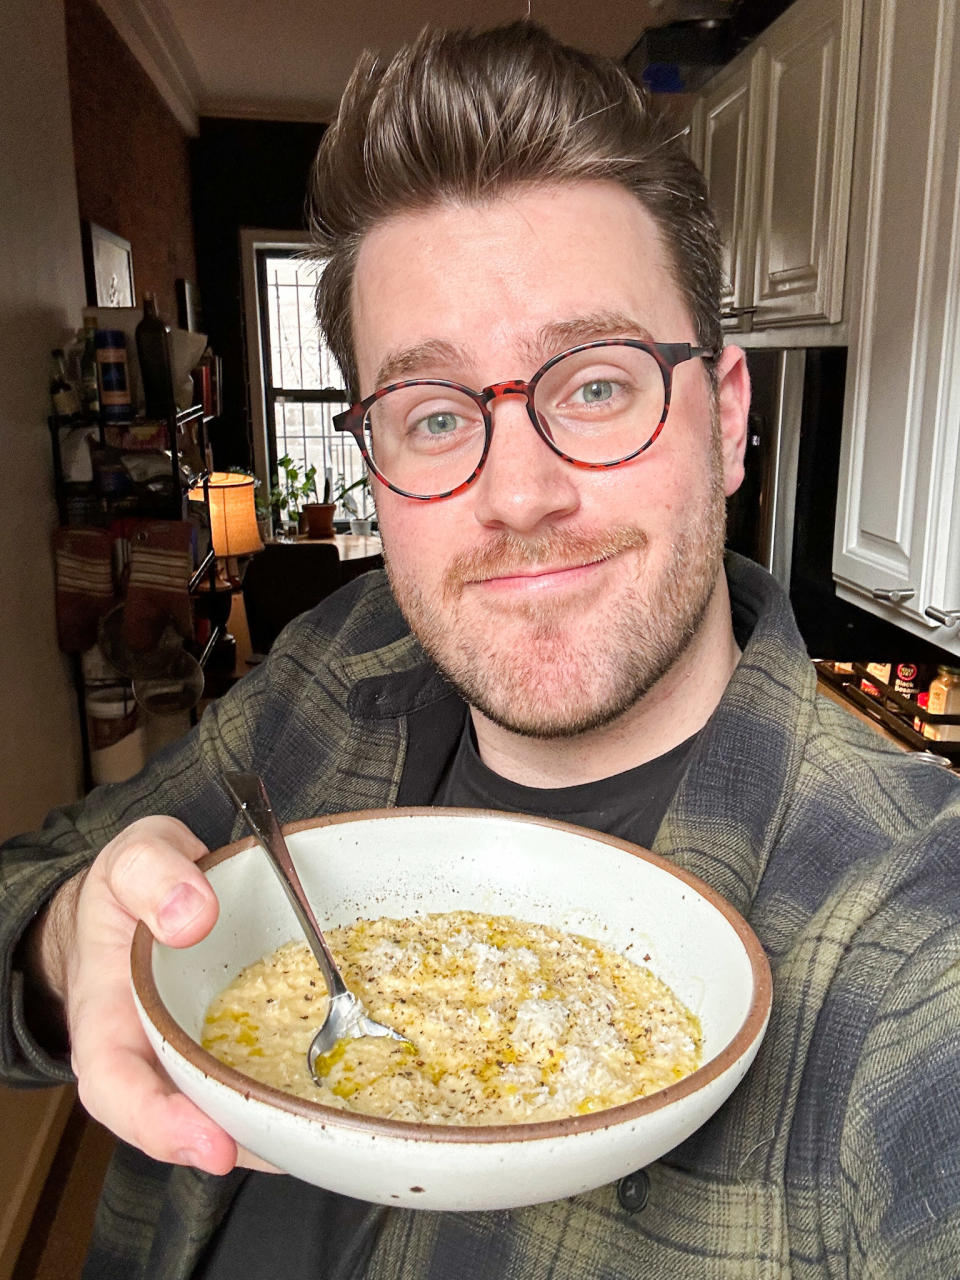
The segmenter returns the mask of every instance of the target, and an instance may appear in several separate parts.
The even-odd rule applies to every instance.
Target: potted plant
[[[332,537],[335,504],[329,501],[326,491],[321,501],[316,481],[317,471],[315,464],[301,472],[299,465],[286,453],[279,461],[282,477],[276,491],[276,503],[282,513],[286,511],[288,521],[296,523],[300,530],[312,538]]]
[[[289,455],[284,454],[278,461],[279,473],[275,478],[271,494],[271,503],[281,522],[285,532],[295,532],[299,521],[300,501],[300,477],[299,468]]]
[[[335,502],[341,504],[350,517],[350,529],[352,533],[360,535],[371,535],[372,516],[369,511],[371,497],[368,474],[365,470],[360,477],[348,484],[343,476],[338,476],[337,489]]]
[[[301,532],[305,531],[310,538],[331,538],[334,533],[334,524],[335,504],[329,500],[329,484],[325,482],[322,500],[316,484],[317,468],[312,464],[305,472],[301,488],[302,503],[301,510]],[[309,500],[312,494],[313,501]]]

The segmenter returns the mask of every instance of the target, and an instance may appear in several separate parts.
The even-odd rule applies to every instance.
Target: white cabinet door
[[[721,306],[726,319],[732,319],[750,305],[752,286],[752,193],[755,188],[755,145],[750,137],[752,61],[740,58],[712,80],[703,93],[700,118],[697,123],[701,146],[701,166],[709,191],[711,204],[717,217],[723,242],[722,266],[724,279]]]
[[[806,0],[794,5],[759,38],[756,57],[763,63],[763,74],[757,77],[756,111],[762,123],[760,182],[756,212],[756,243],[753,286],[754,326],[841,321],[860,43],[860,0]]]
[[[798,0],[701,91],[703,140],[701,162],[723,237],[725,288],[722,300],[726,328],[753,329],[843,320],[844,281],[857,94],[862,0]]]
[[[865,204],[859,319],[850,344],[833,569],[840,596],[960,654],[960,634],[948,614],[960,608],[960,488],[957,478],[960,396],[960,40],[955,0],[878,0],[866,7],[864,35],[863,124],[858,137],[858,185],[863,185]]]
[[[938,414],[938,437],[934,443],[934,463],[926,538],[927,553],[920,595],[925,620],[935,623],[937,630],[929,637],[936,643],[960,655],[960,226],[955,221],[951,269],[952,295],[945,325],[942,364],[941,402]],[[956,211],[960,215],[959,200]]]

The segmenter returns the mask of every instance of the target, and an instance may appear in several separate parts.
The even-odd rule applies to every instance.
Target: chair
[[[243,579],[242,591],[253,654],[265,655],[282,629],[294,618],[313,607],[341,585],[341,566],[338,550],[334,542],[305,540],[294,543],[269,544],[250,561]]]

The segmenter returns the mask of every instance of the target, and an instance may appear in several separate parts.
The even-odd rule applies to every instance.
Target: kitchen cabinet
[[[839,322],[843,317],[844,285],[860,46],[861,0],[798,0],[704,88],[695,107],[691,134],[698,142],[697,153],[722,230],[725,282],[722,303],[726,329],[741,330]]]
[[[860,124],[858,128],[855,223],[861,228],[854,267],[859,291],[849,351],[833,565],[838,595],[960,656],[960,486],[957,449],[960,444],[960,33],[955,0],[875,0],[865,12]]]
[[[756,146],[750,135],[750,90],[757,63],[740,58],[714,78],[704,90],[695,109],[691,132],[700,165],[707,183],[712,206],[721,229],[723,278],[721,304],[725,327],[737,317],[746,314],[752,303],[753,286],[751,260],[754,245],[752,211],[756,177]]]

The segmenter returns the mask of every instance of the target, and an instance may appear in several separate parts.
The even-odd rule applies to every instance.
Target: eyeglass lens
[[[665,402],[664,380],[659,363],[648,351],[626,345],[613,344],[570,353],[544,371],[535,384],[533,404],[543,434],[559,452],[583,463],[609,464],[636,453],[653,435],[661,420]],[[425,496],[446,493],[470,478],[482,458],[485,444],[484,414],[478,399],[450,388],[423,383],[394,389],[379,398],[368,411],[364,424],[367,447],[380,474],[398,489]]]

